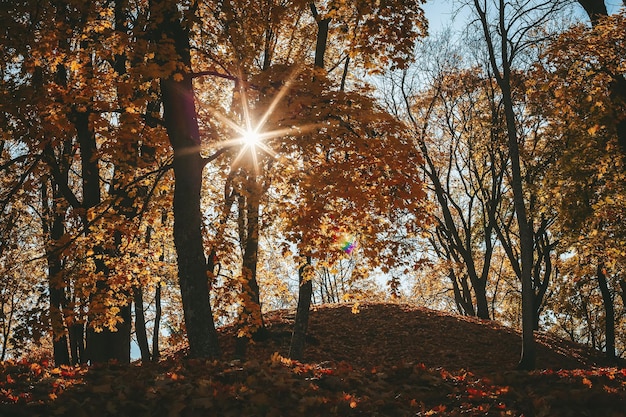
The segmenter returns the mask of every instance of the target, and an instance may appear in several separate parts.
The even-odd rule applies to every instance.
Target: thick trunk
[[[83,323],[77,323],[69,327],[70,353],[71,351],[72,364],[82,364],[87,362],[87,358],[85,352],[85,327]]]
[[[87,342],[88,360],[92,363],[104,363],[110,361],[115,361],[121,363],[130,363],[130,339],[131,328],[130,324],[131,318],[131,314],[130,305],[120,307],[119,317],[124,321],[118,324],[115,331],[105,328],[99,332],[91,328],[87,332]]]
[[[203,246],[201,205],[200,196],[202,181],[203,162],[200,153],[200,144],[191,79],[187,77],[180,81],[169,78],[161,80],[161,89],[164,112],[164,118],[169,138],[175,153],[174,163],[175,187],[173,202],[174,224],[174,242],[176,247],[178,263],[178,274],[191,357],[201,357],[214,358],[220,355],[215,326],[209,301],[209,290],[207,274],[207,264]]]
[[[101,203],[100,177],[99,164],[96,153],[97,152],[95,135],[90,125],[90,111],[73,111],[72,118],[75,126],[81,154],[81,165],[83,200],[83,222],[86,226],[85,233],[89,233],[88,211]],[[92,326],[88,326],[87,345],[88,360],[93,363],[104,362],[115,360],[122,363],[130,363],[130,305],[120,307],[120,315],[124,321],[113,331],[106,327],[100,332],[96,331]],[[97,303],[102,302],[107,296],[109,290],[106,267],[101,261],[96,264],[96,270],[104,274],[97,282],[95,293],[91,295],[91,300]],[[94,248],[94,252],[104,254],[103,248]]]
[[[311,263],[311,258],[307,257],[306,263],[299,268],[299,292],[297,310],[296,315],[289,353],[289,358],[295,360],[302,360],[304,353],[309,316],[312,292],[312,281],[310,276],[307,276],[307,268],[309,268]]]
[[[481,319],[488,320],[490,319],[489,311],[489,307],[486,292],[486,280],[479,279],[476,277],[472,282],[473,287],[476,300],[477,313],[477,317]]]
[[[578,3],[582,6],[589,17],[591,22],[594,26],[597,24],[599,19],[608,15],[608,12],[604,0],[578,0]]]
[[[182,26],[176,3],[164,1],[152,4],[163,19],[157,31],[155,39],[167,39],[172,42],[178,55],[177,66],[181,71],[161,79],[161,95],[163,106],[163,117],[170,143],[174,151],[174,166],[175,186],[173,201],[174,225],[174,241],[177,253],[179,282],[182,298],[185,322],[189,344],[189,353],[191,357],[215,358],[220,355],[216,330],[209,300],[209,289],[207,273],[207,263],[203,246],[201,202],[200,198],[204,162],[200,154],[201,144],[196,113],[192,80],[186,72],[191,69],[191,60],[188,30]],[[158,57],[165,65],[172,57]]]
[[[613,303],[613,299],[610,293],[604,268],[601,262],[597,268],[597,277],[600,291],[602,296],[605,313],[605,325],[606,355],[609,360],[615,360],[616,356],[615,351],[615,312]]]

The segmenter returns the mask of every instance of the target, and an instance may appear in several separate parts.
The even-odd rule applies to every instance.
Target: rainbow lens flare
[[[340,247],[345,253],[350,254],[354,250],[356,246],[356,242],[354,237],[350,235],[346,234],[344,234],[339,241],[339,245]]]

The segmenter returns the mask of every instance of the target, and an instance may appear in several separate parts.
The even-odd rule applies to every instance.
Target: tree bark
[[[159,339],[160,327],[161,316],[162,312],[161,301],[161,283],[158,283],[155,292],[155,316],[153,329],[152,340],[152,361],[157,362],[160,357]]]
[[[616,359],[615,344],[615,313],[612,296],[611,296],[607,281],[606,273],[603,264],[599,262],[597,269],[597,276],[599,288],[602,296],[605,313],[605,346],[607,359],[613,361]]]
[[[69,330],[70,352],[71,352],[72,364],[82,364],[87,363],[87,356],[85,352],[85,327],[83,322],[79,322],[70,326]]]
[[[173,201],[174,225],[174,239],[178,262],[178,275],[182,298],[185,322],[189,344],[189,353],[190,357],[209,358],[216,358],[220,356],[220,352],[214,320],[209,299],[209,289],[207,273],[207,263],[203,248],[201,204],[200,197],[204,164],[200,152],[201,144],[195,106],[192,78],[189,74],[191,70],[191,61],[188,29],[182,26],[178,10],[175,2],[162,1],[152,3],[155,8],[158,3],[163,19],[159,26],[157,39],[166,39],[174,43],[175,50],[178,55],[177,67],[182,71],[163,77],[160,81],[164,122],[170,143],[174,151],[174,163],[175,187]]]
[[[604,0],[578,0],[578,3],[582,6],[589,17],[591,22],[594,27],[602,17],[608,16],[608,11],[604,2]]]
[[[145,317],[143,303],[143,291],[140,286],[136,286],[133,290],[134,294],[133,294],[135,309],[135,333],[140,350],[142,363],[146,363],[150,361],[151,357],[147,338]]]
[[[306,342],[312,291],[312,280],[310,276],[307,277],[307,268],[311,267],[311,257],[306,257],[306,263],[299,268],[299,292],[297,309],[290,347],[289,354],[289,358],[295,360],[302,360],[304,354],[304,350]]]
[[[539,330],[540,315],[542,310],[543,300],[547,291],[552,274],[552,261],[551,256],[552,252],[556,246],[556,242],[550,242],[550,237],[547,231],[549,222],[542,218],[541,224],[538,229],[534,234],[534,244],[536,252],[536,256],[534,259],[534,263],[532,276],[534,297],[533,299],[534,309],[534,329]]]
[[[265,331],[260,302],[260,290],[257,278],[257,268],[259,237],[260,187],[254,172],[257,167],[252,167],[247,180],[248,184],[245,197],[240,199],[240,221],[245,222],[240,229],[240,238],[244,245],[242,265],[244,301],[243,306],[243,322],[239,325],[248,326],[246,333],[250,333],[253,338],[264,337]],[[237,337],[235,356],[241,359],[246,357],[247,346],[249,342],[249,336]],[[249,151],[255,152],[254,148]]]
[[[96,138],[90,123],[91,110],[73,110],[71,119],[75,127],[81,156],[81,169],[83,200],[83,222],[86,234],[90,234],[88,214],[89,210],[101,203],[100,176],[99,162],[97,157]],[[120,312],[123,322],[118,325],[114,331],[105,326],[101,331],[97,331],[92,325],[88,325],[87,333],[87,359],[93,363],[100,363],[114,360],[124,363],[130,363],[130,306],[120,306]],[[95,293],[90,296],[90,305],[103,302],[108,295],[107,268],[103,261],[96,260],[96,270],[103,273],[103,277],[96,282]],[[101,247],[93,247],[94,252],[104,255],[105,249]]]
[[[61,209],[56,207],[57,202],[60,201],[58,193],[53,180],[50,180],[52,190],[50,196],[48,190],[48,179],[44,179],[42,186],[42,203],[44,216],[43,225],[44,235],[48,237],[49,241],[45,246],[48,268],[49,310],[53,341],[53,355],[55,366],[70,365],[70,358],[68,342],[63,314],[63,308],[65,304],[65,284],[62,276],[63,270],[63,262],[57,243],[63,236],[65,232],[64,216]]]

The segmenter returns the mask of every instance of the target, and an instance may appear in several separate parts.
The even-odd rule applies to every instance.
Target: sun
[[[247,129],[243,134],[241,138],[241,143],[244,147],[248,147],[252,150],[258,146],[262,143],[262,137],[257,131],[252,129]]]
[[[229,118],[216,109],[211,109],[212,115],[231,129],[236,134],[232,138],[216,143],[212,147],[217,149],[211,159],[221,154],[227,149],[238,148],[238,152],[231,163],[231,167],[236,167],[243,161],[248,161],[252,164],[254,171],[258,173],[260,166],[259,156],[267,155],[274,159],[278,155],[267,142],[270,140],[285,136],[301,135],[319,128],[320,123],[314,123],[298,126],[279,127],[272,130],[266,130],[266,123],[283,97],[285,96],[298,72],[294,72],[285,82],[261,117],[257,120],[252,119],[246,92],[242,82],[240,86],[241,108],[242,112],[240,124]]]

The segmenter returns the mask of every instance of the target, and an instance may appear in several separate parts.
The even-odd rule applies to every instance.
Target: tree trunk
[[[604,0],[578,0],[578,3],[582,6],[589,17],[592,24],[594,26],[597,24],[599,19],[603,17],[608,16],[608,11],[604,2]]]
[[[471,298],[471,294],[469,288],[467,284],[467,279],[465,275],[462,278],[458,279],[454,271],[450,268],[448,275],[452,283],[453,287],[453,292],[455,297],[455,301],[458,310],[460,314],[467,316],[474,316],[476,315],[473,304]],[[459,281],[461,282],[461,286],[459,286]]]
[[[522,348],[521,357],[518,365],[520,369],[530,370],[535,367],[536,351],[534,339],[535,295],[532,279],[532,272],[534,245],[530,225],[527,218],[524,195],[517,130],[510,86],[510,74],[507,70],[502,81],[503,100],[507,122],[508,142],[511,164],[512,186],[514,198],[514,205],[519,231],[519,241],[521,256],[522,313]]]
[[[85,227],[85,233],[90,234],[88,215],[88,211],[101,203],[100,178],[99,162],[97,158],[96,140],[94,132],[90,125],[90,111],[73,110],[71,119],[75,127],[81,155],[81,168],[83,199],[83,223]],[[130,363],[130,305],[120,306],[120,312],[123,322],[119,324],[114,331],[105,326],[101,331],[97,331],[92,325],[88,325],[87,348],[88,360],[93,363],[106,362],[110,360],[115,360],[122,363]],[[96,270],[103,273],[103,277],[97,281],[95,292],[90,298],[90,304],[103,302],[108,296],[109,287],[107,281],[108,270],[103,261],[96,260]],[[104,248],[96,247],[93,252],[104,254]]]
[[[605,337],[606,355],[609,360],[613,361],[616,359],[615,346],[615,314],[612,296],[611,296],[607,281],[606,274],[603,264],[599,262],[597,269],[597,277],[600,291],[602,296],[605,313]]]
[[[53,355],[55,366],[70,365],[70,356],[68,342],[63,314],[63,308],[65,304],[65,284],[62,274],[63,268],[61,255],[57,246],[58,241],[62,238],[65,232],[63,210],[57,209],[56,205],[59,197],[53,180],[51,200],[50,201],[46,178],[42,186],[42,204],[44,213],[43,232],[48,238],[50,243],[46,245],[46,256],[48,267],[49,311],[53,340]]]
[[[143,291],[140,286],[136,286],[133,290],[134,303],[135,307],[135,331],[137,340],[140,350],[142,363],[146,363],[150,361],[151,357],[147,338],[145,317],[143,303]]]
[[[258,244],[259,237],[260,186],[254,173],[256,167],[252,167],[247,179],[248,185],[245,198],[241,198],[240,216],[245,217],[240,221],[245,221],[244,227],[240,229],[240,237],[244,243],[243,259],[242,264],[244,303],[243,301],[243,319],[240,325],[246,326],[245,333],[249,333],[254,338],[265,337],[265,331],[260,302],[260,290],[257,279]],[[246,356],[247,346],[249,342],[249,336],[237,337],[235,356],[243,360]]]
[[[203,161],[199,153],[200,143],[197,132],[197,125],[191,80],[187,77],[183,82],[169,78],[161,81],[161,87],[164,110],[164,117],[169,137],[175,153],[174,165],[175,187],[173,203],[174,221],[174,238],[177,254],[179,283],[182,297],[185,321],[190,348],[190,357],[219,357],[219,350],[216,331],[209,301],[209,292],[206,260],[203,247],[200,194],[202,182]],[[192,133],[189,129],[196,131]]]
[[[306,277],[307,272],[307,268],[311,266],[311,256],[306,256],[306,263],[299,268],[299,293],[297,310],[292,337],[289,355],[290,359],[299,360],[303,357],[306,338],[306,333],[308,328],[309,312],[313,290],[312,283],[312,277]],[[329,30],[330,18],[320,19],[319,15],[314,3],[310,3],[311,12],[318,25],[317,39],[315,53],[315,67],[324,69],[324,57],[326,50],[326,44]]]
[[[289,354],[289,358],[295,360],[302,360],[304,353],[307,332],[312,291],[312,278],[307,270],[311,265],[311,257],[306,257],[306,263],[299,268],[299,292],[297,309],[290,347]]]
[[[82,364],[87,363],[87,357],[85,353],[85,328],[84,324],[79,322],[72,325],[69,329],[70,350],[71,356],[72,364]]]
[[[522,348],[521,357],[518,365],[518,369],[531,370],[535,367],[536,351],[534,337],[534,294],[532,278],[532,272],[534,245],[532,233],[526,210],[522,172],[521,173],[520,153],[516,120],[511,88],[511,75],[508,30],[506,23],[505,0],[499,0],[498,5],[499,18],[498,25],[498,32],[502,39],[500,49],[496,52],[485,10],[481,6],[479,0],[474,0],[475,8],[479,16],[489,53],[488,59],[495,78],[501,92],[507,130],[508,146],[511,168],[511,186],[513,193],[513,203],[519,231],[519,242],[521,258],[522,312]],[[502,58],[498,61],[497,53]]]
[[[472,280],[472,284],[474,291],[476,299],[477,313],[477,317],[484,320],[490,320],[489,307],[486,292],[486,280],[480,279],[476,276],[476,280]]]
[[[174,239],[178,262],[178,275],[182,298],[185,322],[189,344],[189,356],[201,358],[216,358],[220,356],[220,352],[214,320],[210,306],[206,259],[203,246],[201,202],[200,198],[204,162],[200,154],[201,144],[195,106],[192,80],[188,73],[175,73],[161,79],[160,85],[164,113],[163,117],[170,143],[174,151],[174,166],[175,186],[173,201],[174,225]],[[163,18],[157,39],[163,38],[173,42],[178,58],[177,67],[189,71],[191,67],[189,36],[188,30],[181,25],[176,2],[153,2],[155,9],[159,8]]]
[[[152,361],[157,362],[160,356],[159,339],[160,327],[160,323],[162,311],[161,302],[161,284],[160,281],[157,285],[155,292],[155,316],[153,329],[152,342]]]

